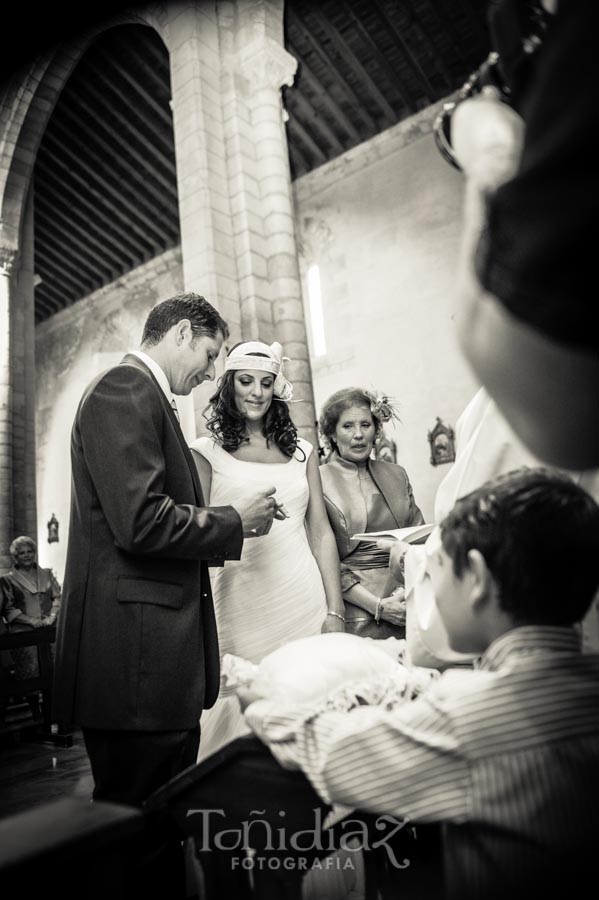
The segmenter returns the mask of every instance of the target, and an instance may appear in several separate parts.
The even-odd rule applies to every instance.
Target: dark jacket
[[[219,684],[219,653],[207,560],[240,558],[243,541],[241,519],[232,507],[204,508],[196,467],[172,408],[150,370],[136,357],[128,354],[119,365],[100,375],[87,389],[77,411],[71,438],[72,478],[71,515],[61,614],[58,629],[53,717],[61,723],[74,722],[91,728],[165,731],[195,728],[202,710],[215,702]]]

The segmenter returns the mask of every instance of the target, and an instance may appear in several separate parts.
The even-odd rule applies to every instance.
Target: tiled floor
[[[90,768],[81,733],[76,730],[73,734],[73,746],[67,748],[36,742],[34,732],[24,732],[19,738],[12,735],[0,738],[0,816],[4,817],[19,812],[26,811],[49,801],[72,794],[84,797],[91,797],[92,783]]]

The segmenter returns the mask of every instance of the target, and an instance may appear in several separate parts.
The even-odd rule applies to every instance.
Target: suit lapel
[[[167,416],[175,433],[189,468],[193,483],[196,497],[196,502],[199,507],[204,503],[197,469],[175,413],[161,387],[151,371],[139,358],[131,354],[127,354],[121,362],[121,365],[131,365],[143,371],[152,381],[159,395]]]

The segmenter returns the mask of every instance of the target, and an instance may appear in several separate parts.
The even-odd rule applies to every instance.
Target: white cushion
[[[403,668],[397,660],[397,648],[379,645],[394,643],[398,647],[404,643],[392,638],[388,641],[376,641],[345,633],[334,632],[298,639],[288,643],[269,654],[256,666],[245,667],[237,657],[225,656],[223,666],[227,684],[233,686],[244,681],[251,682],[253,689],[264,696],[274,699],[277,695],[289,703],[302,703],[311,702],[353,684],[394,675],[401,676]]]

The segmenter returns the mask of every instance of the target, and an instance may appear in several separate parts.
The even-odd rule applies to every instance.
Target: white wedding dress
[[[276,502],[284,504],[290,518],[281,521],[275,519],[269,534],[244,541],[241,559],[210,570],[218,631],[220,656],[229,653],[257,663],[265,656],[291,640],[320,633],[327,609],[325,592],[319,568],[309,546],[305,525],[305,517],[309,496],[306,465],[313,448],[309,442],[299,438],[297,454],[287,463],[264,463],[243,461],[235,458],[208,437],[201,437],[190,446],[210,463],[212,470],[210,497],[204,499],[212,506],[234,505],[241,497],[252,495],[261,488],[276,487]],[[249,733],[233,691],[222,686],[215,707],[203,712],[201,719],[201,740],[198,760],[204,759],[238,736]]]

